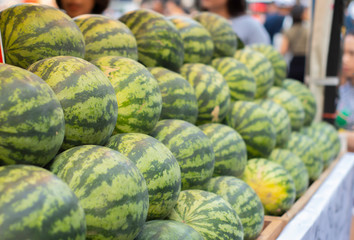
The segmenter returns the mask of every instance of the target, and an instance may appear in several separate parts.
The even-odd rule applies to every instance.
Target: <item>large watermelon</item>
[[[257,194],[260,198],[265,210],[265,214],[276,215],[281,215],[291,207],[294,202],[296,196],[296,192],[294,182],[291,176],[286,169],[283,168],[280,164],[270,161],[266,159],[259,158],[249,160],[242,178]]]
[[[164,219],[170,212],[176,203],[180,192],[181,184],[181,173],[179,165],[176,159],[168,148],[156,139],[147,135],[139,133],[126,133],[124,134],[118,134],[111,137],[106,145],[108,147],[121,153],[130,159],[138,168],[143,175],[147,185],[149,196],[149,202],[148,219]]]
[[[184,46],[184,63],[198,63],[209,64],[212,58],[214,50],[214,44],[210,34],[208,30],[202,25],[196,21],[191,18],[182,16],[173,16],[168,19],[173,22],[180,33],[183,40]]]
[[[229,87],[231,100],[235,101],[240,100],[244,100],[249,101],[253,100],[256,92],[256,83],[254,77],[252,73],[246,66],[246,65],[235,59],[230,57],[226,57],[222,58],[217,58],[212,61],[212,66],[219,72],[220,72],[226,81]]]
[[[69,239],[86,239],[86,225],[84,212],[76,196],[64,182],[48,171],[42,168],[26,165],[12,165],[0,167],[0,227],[1,239],[6,240],[31,239],[44,239],[48,240]]]
[[[181,74],[184,78],[188,80],[195,90],[196,95],[198,103],[198,114],[197,125],[212,122],[221,122],[225,117],[229,107],[230,103],[230,92],[227,83],[221,74],[214,69],[213,67],[202,64],[184,64],[181,69]]]
[[[120,56],[138,60],[137,44],[134,36],[130,30],[126,25],[121,22],[102,15],[90,14],[85,14],[74,18],[75,23],[77,24],[81,31],[84,37],[85,41],[85,59],[89,61],[93,60],[100,57],[107,56]]]
[[[187,224],[193,228],[201,234],[205,240],[242,240],[244,235],[241,221],[235,211],[230,204],[221,197],[213,193],[200,190],[186,190],[181,192],[176,206],[168,218],[173,220],[182,222]]]
[[[29,70],[43,79],[52,88],[59,100],[64,112],[65,124],[65,136],[62,148],[67,149],[76,146],[91,144],[104,145],[112,133],[117,119],[118,110],[117,109],[117,102],[113,87],[105,75],[94,65],[84,60],[74,57],[60,56],[41,60],[31,65]]]
[[[205,124],[198,127],[207,135],[211,142],[214,150],[215,158],[214,176],[240,176],[243,172],[247,163],[247,152],[245,143],[240,135],[232,128],[228,126],[221,124],[212,123],[210,124]]]
[[[330,162],[334,160],[337,157],[341,150],[341,141],[339,137],[339,134],[336,128],[332,125],[327,122],[323,121],[316,123],[314,127],[320,129],[322,129],[323,133],[324,131],[328,137],[328,140],[332,142],[332,147],[331,156],[332,156]]]
[[[138,47],[138,58],[145,66],[150,67],[161,66],[177,72],[183,63],[184,55],[183,40],[178,30],[173,23],[168,20],[162,15],[153,11],[145,9],[139,9],[128,12],[119,18],[119,20],[126,24],[130,28],[136,39]]]
[[[248,156],[248,158],[261,157],[268,157],[275,145],[276,141],[276,132],[275,127],[273,123],[269,117],[266,111],[262,109],[259,105],[252,102],[242,101],[236,101],[231,104],[228,114],[226,117],[226,121],[228,125],[236,130],[242,137],[246,144]]]
[[[160,67],[155,67],[153,68],[149,68],[150,73],[154,76],[158,83],[162,98],[162,107],[161,112],[160,119],[179,119],[187,121],[195,125],[197,119],[198,113],[198,104],[194,89],[188,81],[181,76],[181,75],[167,69]]]
[[[56,157],[51,167],[52,172],[65,181],[77,196],[85,212],[87,228],[87,239],[109,239],[130,240],[135,238],[142,228],[147,216],[149,201],[146,183],[142,175],[135,165],[128,158],[116,151],[102,146],[87,145],[72,148],[63,152]]]
[[[141,64],[131,59],[120,57],[109,56],[96,59],[92,63],[99,67],[109,79],[113,85],[118,103],[118,117],[115,128],[115,132],[137,132],[146,133],[150,132],[158,121],[160,116],[162,105],[162,100],[160,90],[157,82],[147,69]]]
[[[30,164],[44,166],[55,156],[62,145],[65,131],[63,110],[58,99],[52,89],[40,78],[34,74],[21,68],[5,64],[0,64],[0,165],[11,164]]]
[[[83,35],[77,26],[71,18],[60,10],[50,6],[35,4],[20,4],[8,8],[0,12],[0,27],[6,63],[26,68],[31,64],[39,60],[56,56],[72,56],[84,58],[85,46]]]
[[[179,163],[181,171],[182,185],[182,190],[193,188],[203,188],[207,181],[212,177],[214,169],[214,153],[212,144],[207,136],[197,127],[183,120],[160,120],[150,134],[150,135],[160,141],[169,148]]]
[[[229,176],[219,176],[211,179],[208,184],[207,189],[209,191],[215,193],[220,196],[230,204],[236,212],[240,219],[243,227],[244,233],[244,239],[249,240],[256,239],[262,230],[264,221],[264,209],[261,201],[254,190],[244,182],[237,178]]]

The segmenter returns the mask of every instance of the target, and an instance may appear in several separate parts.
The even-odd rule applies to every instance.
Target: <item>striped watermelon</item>
[[[178,30],[183,40],[184,46],[184,63],[198,63],[209,64],[212,58],[214,50],[214,44],[210,34],[208,30],[202,25],[196,21],[191,18],[182,16],[174,16],[169,18],[170,21],[172,21]]]
[[[150,135],[163,143],[173,154],[177,160],[180,166],[182,183],[182,190],[194,188],[202,188],[213,175],[215,158],[212,144],[206,135],[197,127],[183,120],[160,120],[150,134]]]
[[[0,26],[6,63],[26,68],[31,64],[39,60],[56,56],[73,56],[83,58],[85,50],[84,38],[78,27],[70,17],[58,9],[46,5],[30,4],[20,4],[8,8],[0,12]]]
[[[5,64],[0,64],[0,165],[11,164],[31,164],[41,166],[45,165],[56,155],[62,144],[65,130],[63,110],[58,99],[53,91],[44,81],[34,74],[21,68]]]
[[[183,40],[178,30],[173,23],[168,20],[162,15],[153,11],[145,9],[139,9],[128,12],[119,18],[119,20],[126,24],[130,28],[136,39],[138,47],[138,58],[145,66],[150,67],[161,66],[177,72],[183,63],[184,55]]]
[[[147,133],[151,131],[159,120],[162,106],[162,102],[160,90],[157,82],[147,69],[141,64],[131,59],[120,57],[109,56],[96,59],[92,63],[99,67],[109,79],[113,86],[115,91],[118,103],[118,117],[115,128],[115,132],[119,133],[123,132],[136,132]]]
[[[283,107],[276,103],[270,100],[262,100],[257,102],[268,114],[275,127],[276,135],[276,146],[280,147],[286,145],[290,136],[291,132],[291,126],[290,119],[287,112]]]
[[[281,215],[291,207],[294,202],[296,196],[296,192],[294,182],[291,176],[280,164],[268,160],[266,159],[258,158],[249,160],[242,178],[257,194],[260,198],[264,208],[266,215]]]
[[[241,62],[246,65],[253,74],[256,83],[256,87],[255,98],[265,98],[269,89],[273,86],[274,80],[274,72],[271,64],[266,57],[262,54],[256,51],[249,48],[244,48],[246,49],[237,50],[233,57]]]
[[[113,88],[111,84],[104,74],[96,67],[92,64],[84,60],[74,57],[60,56],[41,60],[31,65],[29,70],[43,79],[52,88],[59,100],[64,112],[65,124],[65,133],[64,142],[62,148],[67,149],[76,146],[88,144],[94,144],[101,145],[105,144],[112,133],[117,119],[117,102]]]
[[[220,196],[230,204],[236,212],[240,219],[243,227],[244,233],[244,239],[247,240],[256,239],[262,230],[264,221],[264,209],[261,201],[253,189],[240,179],[234,177],[228,176],[223,176],[217,177],[211,179],[208,184],[207,190],[211,192],[215,193]]]
[[[268,159],[279,164],[283,166],[289,173],[291,175],[295,185],[296,193],[296,198],[298,198],[304,194],[307,189],[309,185],[309,175],[305,165],[300,158],[290,151],[285,149],[280,149],[276,148],[278,149],[274,149]]]
[[[89,14],[85,14],[74,18],[74,21],[78,26],[82,33],[84,37],[85,43],[85,59],[89,61],[93,60],[100,57],[107,56],[120,56],[138,60],[137,44],[134,36],[130,30],[126,25],[121,22],[102,15]]]
[[[181,192],[176,206],[168,218],[177,221],[185,223],[193,228],[202,235],[205,240],[242,240],[244,235],[242,225],[240,220],[232,206],[221,197],[213,193],[200,190],[186,190]]]
[[[269,90],[268,94],[268,98],[283,107],[287,112],[289,116],[291,125],[292,131],[296,131],[300,130],[303,125],[305,114],[303,107],[299,99],[294,95],[288,91],[279,87],[273,87]]]
[[[154,221],[149,221],[145,223],[142,230],[139,234],[134,240],[205,240],[198,232],[188,225],[184,223],[171,220],[152,220]]]
[[[319,151],[315,142],[310,138],[303,134],[293,132],[290,137],[289,141],[286,147],[289,150],[299,157],[304,163],[308,171],[309,176],[310,180],[315,181],[319,177],[322,172],[323,168],[323,164],[322,155]]]
[[[181,69],[181,74],[194,88],[198,103],[198,114],[197,125],[212,122],[221,122],[225,117],[229,107],[230,103],[230,93],[229,88],[225,80],[220,73],[216,71],[213,67],[202,64],[184,64]]]
[[[228,20],[224,18],[217,14],[209,12],[203,12],[196,14],[193,18],[206,28],[209,32],[212,38],[214,45],[214,51],[213,56],[214,58],[221,57],[233,56],[237,48],[237,37],[233,30],[231,25]]]
[[[276,134],[275,127],[273,123],[269,117],[266,111],[262,109],[259,105],[252,102],[242,101],[236,101],[231,104],[230,109],[226,117],[226,121],[228,125],[236,130],[242,137],[246,144],[248,156],[248,158],[261,157],[268,157],[275,145],[276,141]]]
[[[149,200],[146,183],[142,175],[135,165],[126,157],[118,152],[105,147],[92,145],[86,145],[72,148],[63,152],[56,157],[51,167],[52,172],[65,181],[77,196],[85,212],[87,228],[87,239],[119,239],[126,240],[135,238],[142,228],[147,216]]]
[[[230,90],[230,96],[232,101],[242,100],[249,101],[253,100],[256,92],[256,83],[254,77],[252,73],[246,66],[246,65],[235,59],[230,57],[225,57],[223,58],[217,58],[213,60],[211,65],[220,73],[222,74],[228,85]]]
[[[312,92],[302,83],[296,80],[290,79],[286,79],[283,83],[282,87],[298,98],[302,104],[304,111],[305,116],[304,117],[304,121],[303,125],[306,126],[310,126],[313,121],[315,117],[317,109],[316,101],[314,96]]]
[[[181,172],[178,162],[169,149],[156,139],[147,135],[139,133],[126,133],[112,136],[106,146],[121,153],[132,161],[137,167],[143,175],[147,185],[149,196],[149,202],[148,219],[163,219],[169,214],[176,203],[180,192],[181,184]]]
[[[331,161],[333,161],[337,157],[341,150],[341,141],[339,137],[339,134],[335,127],[327,122],[322,121],[315,124],[316,125],[315,128],[317,128],[322,129],[323,133],[324,131],[328,137],[328,140],[332,142],[332,154]]]
[[[286,77],[287,71],[287,64],[284,58],[280,53],[274,46],[265,44],[254,44],[249,46],[251,48],[263,54],[270,62],[272,66],[274,73],[274,85],[277,86],[282,86],[283,81]]]
[[[212,123],[210,124],[206,124],[199,126],[199,127],[210,140],[212,144],[215,156],[214,176],[240,176],[243,172],[247,163],[247,152],[245,143],[239,134],[232,128],[228,126],[221,124]]]
[[[198,114],[198,104],[194,89],[187,80],[182,77],[181,75],[167,69],[160,67],[156,67],[154,68],[149,68],[150,73],[154,76],[158,83],[162,98],[162,107],[161,112],[160,119],[179,119],[187,121],[193,124],[196,122]]]

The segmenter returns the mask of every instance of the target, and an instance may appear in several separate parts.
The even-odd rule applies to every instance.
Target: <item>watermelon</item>
[[[303,125],[306,126],[310,126],[314,119],[316,114],[317,108],[315,97],[308,87],[299,81],[291,79],[285,79],[285,80],[282,85],[282,87],[298,98],[301,103],[304,110],[304,115],[305,113]]]
[[[268,94],[268,98],[283,107],[287,112],[289,116],[291,125],[292,131],[299,131],[303,125],[305,114],[303,107],[299,99],[294,95],[288,91],[279,87],[273,87],[269,90]]]
[[[179,163],[181,171],[182,190],[194,188],[203,188],[212,176],[214,169],[214,163],[215,159],[212,144],[208,137],[197,127],[183,120],[174,120],[160,120],[150,134],[153,137],[160,141],[171,151]]]
[[[235,59],[230,57],[225,57],[223,58],[217,58],[213,60],[211,65],[220,73],[222,74],[228,85],[230,90],[230,96],[232,101],[242,100],[249,101],[253,100],[256,92],[256,83],[254,77],[252,73],[246,66],[246,65]]]
[[[184,63],[198,63],[209,64],[212,58],[214,50],[214,44],[210,34],[208,30],[202,25],[196,21],[191,18],[182,16],[174,16],[169,18],[179,31],[179,32],[183,40],[184,48]]]
[[[7,240],[14,239],[51,239],[55,240],[60,239],[86,239],[86,225],[84,212],[76,196],[64,182],[50,172],[40,167],[25,165],[9,165],[0,167],[0,224],[1,239]]]
[[[328,140],[332,142],[332,146],[331,157],[332,160],[330,162],[334,160],[337,157],[341,150],[341,142],[338,131],[337,131],[335,127],[327,122],[323,121],[316,123],[317,126],[314,127],[317,128],[324,130],[322,131],[327,133],[325,134],[328,136]]]
[[[115,135],[110,138],[106,146],[121,153],[132,161],[137,167],[143,175],[147,185],[149,196],[149,202],[148,219],[163,219],[169,214],[176,203],[180,192],[181,184],[181,173],[179,165],[176,159],[168,148],[156,139],[147,135],[139,133],[125,133]]]
[[[138,47],[138,58],[145,66],[150,67],[161,66],[177,72],[183,63],[184,59],[184,51],[182,38],[178,30],[173,23],[160,14],[151,10],[145,9],[140,9],[128,12],[118,18],[130,28],[136,39]]]
[[[221,197],[213,193],[200,190],[186,190],[181,192],[177,204],[168,218],[180,222],[186,223],[200,233],[205,240],[242,240],[244,235],[241,221],[235,211],[230,204]]]
[[[236,130],[242,137],[246,144],[247,150],[248,158],[261,157],[268,157],[271,152],[275,146],[276,140],[276,134],[275,127],[273,123],[269,117],[266,111],[261,108],[258,104],[252,102],[242,101],[236,101],[231,104],[228,114],[226,117],[226,121],[228,125]]]
[[[113,87],[105,75],[94,65],[82,59],[68,56],[60,56],[41,60],[31,65],[28,69],[35,74],[42,78],[52,88],[59,100],[64,112],[65,124],[65,135],[62,149],[68,149],[75,146],[90,144],[102,145],[105,144],[112,133],[117,119],[118,110],[117,109],[117,102]]]
[[[272,66],[274,73],[274,85],[277,86],[281,87],[284,79],[286,78],[287,70],[287,64],[285,60],[285,59],[275,47],[271,45],[263,44],[253,44],[249,46],[249,47],[256,51],[257,51],[263,54],[270,62]]]
[[[261,200],[265,211],[265,215],[281,215],[285,212],[291,207],[294,202],[296,196],[296,192],[294,182],[291,176],[286,169],[285,169],[279,164],[268,160],[268,159],[257,158],[249,160],[242,178],[257,194]]]
[[[306,135],[295,132],[293,132],[290,137],[289,141],[286,147],[289,150],[299,157],[304,163],[308,171],[309,176],[310,180],[315,181],[319,177],[322,172],[323,168],[323,162],[321,154],[316,144],[311,138],[306,136]]]
[[[274,72],[271,64],[266,57],[262,54],[256,51],[249,48],[244,48],[246,49],[237,50],[233,56],[235,58],[239,61],[246,65],[252,73],[255,79],[256,85],[255,99],[261,98],[265,98],[269,89],[273,86],[274,80]]]
[[[162,106],[162,99],[158,83],[146,68],[141,64],[131,59],[120,57],[108,56],[97,59],[91,62],[99,67],[109,79],[114,88],[118,104],[118,116],[114,132],[117,133],[125,133],[134,132],[147,133],[151,131],[159,120]]]
[[[247,163],[247,152],[245,143],[240,135],[232,128],[228,126],[221,124],[211,123],[209,124],[200,125],[199,127],[210,140],[212,144],[215,156],[215,163],[213,176],[240,176],[243,172]]]
[[[229,176],[219,176],[211,179],[208,184],[207,190],[216,194],[220,196],[230,204],[236,212],[242,224],[244,232],[244,239],[247,240],[256,239],[262,230],[264,221],[264,209],[261,201],[254,190],[244,182],[237,178]]]
[[[220,73],[216,71],[213,67],[202,64],[184,64],[181,69],[181,74],[194,88],[198,103],[198,116],[197,123],[198,125],[206,123],[215,122],[221,122],[225,117],[229,107],[230,103],[230,92],[227,83]]]
[[[147,217],[149,201],[146,183],[142,175],[136,166],[128,158],[116,151],[105,147],[92,145],[85,145],[72,148],[63,152],[56,157],[50,168],[53,173],[66,182],[78,198],[85,212],[87,228],[87,239],[120,239],[124,240],[133,239],[138,235]]]
[[[214,47],[214,51],[213,56],[214,58],[221,57],[233,56],[237,48],[237,36],[234,32],[231,25],[228,20],[224,18],[217,14],[209,12],[201,12],[196,14],[193,18],[206,28],[209,32],[213,41]]]
[[[0,165],[15,164],[29,164],[43,166],[47,164],[58,152],[63,142],[65,130],[65,126],[63,110],[58,99],[52,89],[40,78],[34,74],[21,68],[5,64],[0,64]]]
[[[198,104],[194,89],[187,80],[182,77],[181,75],[167,69],[160,67],[156,67],[152,68],[148,68],[150,72],[158,82],[162,98],[162,107],[161,112],[160,119],[180,119],[195,124],[197,119],[198,113]]]
[[[304,194],[307,189],[309,185],[309,175],[305,165],[300,158],[290,151],[285,149],[280,149],[276,148],[278,149],[274,149],[269,157],[269,160],[277,163],[283,166],[289,173],[291,175],[295,185],[296,193],[296,198],[300,197]]]
[[[139,234],[134,240],[205,240],[198,232],[188,225],[184,223],[171,220],[153,220],[145,223],[142,230]]]
[[[83,58],[85,51],[85,45],[83,36],[80,30],[70,17],[58,9],[47,5],[31,4],[20,4],[7,8],[0,12],[0,26],[3,45],[3,49],[6,63],[24,68],[39,60],[56,56],[71,56]]]
[[[100,57],[107,56],[120,56],[138,60],[137,44],[134,36],[130,30],[126,25],[121,22],[102,15],[90,14],[85,14],[74,18],[74,21],[78,26],[82,33],[84,37],[85,43],[85,60],[90,61]]]

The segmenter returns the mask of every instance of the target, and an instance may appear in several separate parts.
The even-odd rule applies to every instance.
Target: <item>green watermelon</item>
[[[183,40],[178,30],[173,23],[166,19],[163,15],[148,9],[140,9],[128,12],[119,18],[119,20],[126,24],[130,28],[136,39],[138,47],[138,58],[145,66],[150,67],[161,66],[177,72],[183,63],[184,55]]]
[[[43,166],[47,164],[58,152],[63,142],[65,130],[63,110],[58,99],[52,89],[40,78],[34,74],[21,68],[5,64],[0,64],[0,165],[15,164],[29,164]]]
[[[197,119],[198,113],[198,104],[194,89],[187,80],[182,77],[181,75],[167,69],[160,67],[153,68],[149,68],[150,73],[154,76],[158,83],[162,98],[162,107],[161,112],[160,119],[180,119],[195,124]]]
[[[87,228],[87,239],[118,239],[123,240],[134,239],[140,231],[147,217],[149,201],[146,183],[142,175],[138,169],[128,158],[116,151],[105,147],[92,145],[86,145],[72,148],[63,152],[56,157],[50,168],[53,173],[66,182],[76,195],[85,212]]]
[[[326,122],[322,121],[315,124],[316,125],[318,125],[314,127],[317,128],[324,130],[322,131],[325,132],[328,137],[328,140],[332,142],[332,146],[331,157],[332,160],[329,162],[332,162],[337,157],[341,150],[341,142],[337,129],[332,125]]]
[[[109,79],[114,88],[118,104],[118,117],[114,132],[119,133],[138,132],[143,133],[147,133],[151,131],[159,120],[162,106],[162,99],[158,83],[146,68],[141,64],[131,59],[120,57],[108,56],[97,59],[91,62],[99,67]]]
[[[221,124],[212,123],[210,124],[206,124],[198,126],[210,140],[212,144],[215,156],[215,163],[213,176],[240,176],[243,172],[247,163],[247,152],[245,143],[240,135],[232,128],[228,126]]]
[[[268,159],[257,158],[249,160],[242,178],[257,194],[261,200],[265,211],[265,215],[281,215],[285,212],[290,209],[294,202],[296,195],[296,191],[293,179],[286,169],[285,169],[279,164],[268,160]]]
[[[198,232],[188,225],[184,223],[171,220],[153,220],[145,223],[142,230],[139,234],[134,240],[205,240]]]
[[[85,45],[83,35],[72,19],[67,15],[58,9],[47,5],[31,4],[19,4],[11,7],[7,8],[0,12],[0,26],[3,45],[3,49],[5,56],[5,60],[7,64],[15,65],[23,68],[27,68],[31,64],[39,60],[56,56],[73,56],[83,58],[85,51]]]
[[[265,98],[269,89],[273,86],[274,80],[274,72],[271,64],[266,57],[262,54],[256,51],[249,48],[244,48],[246,49],[237,50],[233,56],[235,58],[239,61],[246,65],[252,73],[255,79],[256,85],[255,99],[261,98]]]
[[[65,133],[64,142],[62,148],[67,149],[76,146],[88,144],[94,144],[101,145],[105,144],[112,133],[117,119],[118,110],[117,109],[117,102],[113,87],[105,75],[94,65],[82,59],[65,56],[60,56],[41,60],[31,65],[29,70],[43,79],[52,88],[59,100],[64,112],[65,124]]]
[[[240,219],[243,227],[244,233],[244,239],[247,240],[256,239],[261,232],[263,227],[264,219],[264,209],[261,201],[254,190],[244,182],[237,178],[229,176],[219,176],[211,179],[208,184],[207,190],[216,194],[220,196],[230,204],[236,212]]]
[[[222,74],[228,85],[230,90],[230,96],[232,101],[242,100],[249,101],[253,100],[256,92],[256,83],[254,77],[252,73],[246,66],[246,65],[235,59],[230,57],[225,57],[223,58],[217,58],[213,60],[211,65],[220,73]]]
[[[212,144],[208,137],[197,127],[183,120],[174,120],[160,120],[150,134],[152,136],[164,144],[173,154],[177,160],[180,166],[182,183],[182,190],[194,188],[203,188],[212,176],[213,175],[215,158]]]
[[[230,204],[221,197],[213,193],[200,190],[186,190],[181,192],[176,206],[168,218],[180,222],[186,223],[200,233],[205,240],[242,240],[244,235],[241,221],[235,211]]]
[[[275,127],[273,123],[269,117],[266,111],[262,109],[259,105],[252,102],[242,101],[236,101],[231,104],[228,114],[226,117],[226,121],[228,125],[236,130],[242,137],[246,144],[248,156],[248,158],[261,157],[268,157],[271,152],[275,146],[276,140],[276,132]]]
[[[23,165],[10,165],[1,167],[0,168],[0,225],[1,239],[7,240],[28,239],[45,239],[49,240],[66,239],[86,239],[86,225],[84,212],[76,196],[65,183],[47,170],[35,166]]]
[[[224,18],[217,14],[209,12],[201,12],[196,14],[193,18],[206,28],[209,32],[212,38],[214,46],[214,51],[213,56],[214,58],[221,57],[233,56],[237,48],[237,36],[234,32],[231,25],[228,20]]]
[[[102,15],[90,14],[85,14],[74,18],[74,22],[77,24],[82,33],[84,37],[85,43],[85,59],[89,61],[93,60],[100,57],[107,56],[120,56],[138,60],[137,44],[134,36],[130,30],[126,25],[121,22]]]
[[[213,67],[202,64],[184,64],[181,69],[181,74],[194,88],[198,103],[198,116],[197,123],[198,125],[211,122],[221,122],[225,117],[229,107],[230,103],[230,92],[227,83],[220,73],[216,71]]]
[[[277,86],[282,86],[283,81],[286,77],[287,71],[287,64],[284,58],[280,53],[274,46],[265,44],[254,44],[249,46],[251,48],[263,54],[270,62],[272,66],[274,73],[274,85]]]
[[[214,44],[210,34],[208,30],[202,25],[196,21],[191,18],[182,16],[174,16],[169,18],[169,20],[172,21],[178,30],[183,40],[184,46],[184,63],[198,63],[209,64],[212,58],[214,50]]]
[[[300,158],[290,151],[285,149],[280,149],[276,148],[278,149],[274,149],[268,159],[279,164],[283,166],[289,173],[291,175],[295,185],[296,193],[296,198],[298,198],[304,194],[307,189],[309,185],[309,175],[305,165]]]
[[[323,164],[322,155],[317,147],[316,143],[309,137],[303,134],[293,132],[290,137],[289,141],[286,147],[289,150],[299,157],[304,163],[308,171],[309,176],[310,180],[315,181],[319,177],[322,172],[323,168]]]
[[[135,163],[137,167],[143,175],[147,185],[149,196],[149,202],[148,219],[163,219],[169,214],[176,203],[180,192],[181,184],[181,173],[179,165],[176,159],[168,148],[156,139],[147,135],[139,133],[126,133],[124,134],[118,134],[111,137],[106,145],[108,147],[121,153]]]
[[[287,112],[289,116],[291,125],[292,131],[299,131],[303,125],[305,114],[303,107],[299,99],[294,95],[288,91],[282,88],[278,87],[273,87],[269,90],[268,94],[268,98],[283,107]]]

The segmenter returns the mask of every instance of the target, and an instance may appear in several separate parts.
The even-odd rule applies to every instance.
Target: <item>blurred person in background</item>
[[[189,13],[189,10],[183,7],[180,0],[143,0],[141,3],[141,8],[149,9],[164,15],[167,16],[185,15]]]
[[[345,23],[346,31],[353,31],[354,29],[354,2],[352,1],[351,1],[346,10],[345,19]]]
[[[101,14],[105,11],[109,4],[109,0],[56,0],[56,2],[59,8],[65,10],[66,14],[73,18],[80,15],[87,14]]]

